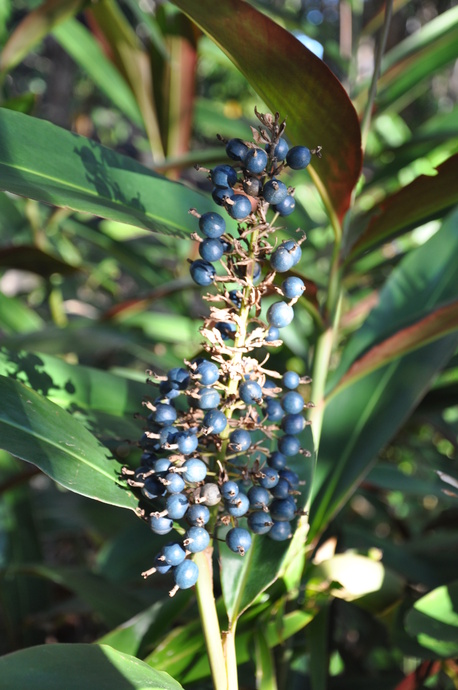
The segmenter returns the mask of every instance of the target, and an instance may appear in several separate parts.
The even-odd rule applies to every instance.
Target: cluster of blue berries
[[[290,459],[311,454],[301,446],[300,435],[307,423],[303,411],[312,404],[305,401],[300,388],[311,381],[290,370],[283,375],[265,368],[268,354],[261,361],[250,355],[253,350],[281,345],[280,330],[290,324],[294,316],[293,306],[306,289],[302,278],[288,274],[279,285],[276,273],[288,273],[301,259],[303,237],[272,246],[268,239],[275,231],[274,220],[294,211],[294,191],[278,179],[283,168],[302,169],[309,164],[313,152],[303,145],[290,148],[282,135],[286,126],[277,116],[255,113],[263,126],[254,131],[254,143],[233,139],[226,142],[226,152],[235,165],[219,165],[208,172],[214,186],[212,197],[237,222],[238,237],[227,232],[224,217],[214,211],[200,214],[193,208],[201,235],[192,235],[199,243],[200,258],[190,263],[190,274],[197,285],[216,289],[203,297],[212,305],[201,329],[207,356],[199,357],[161,376],[150,372],[159,396],[143,401],[149,412],[146,430],[140,444],[142,449],[141,464],[136,470],[124,469],[128,484],[139,489],[148,506],[140,511],[154,532],[163,536],[175,530],[181,538],[167,543],[155,557],[154,566],[142,574],[146,577],[154,572],[172,572],[175,584],[170,594],[195,585],[199,571],[191,556],[208,548],[211,538],[224,539],[229,549],[242,556],[250,549],[253,533],[281,541],[292,537],[292,522],[301,512],[297,505],[300,477],[287,466]],[[262,321],[262,298],[277,293],[284,298],[270,304]]]

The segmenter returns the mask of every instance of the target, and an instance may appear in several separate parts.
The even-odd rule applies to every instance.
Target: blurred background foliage
[[[254,667],[265,668],[276,658],[279,688],[391,688],[458,688],[457,643],[448,647],[420,638],[411,607],[424,593],[455,581],[458,563],[457,496],[458,358],[452,355],[399,414],[399,424],[371,446],[376,431],[367,430],[371,470],[340,497],[315,529],[314,554],[293,601],[287,594],[288,576],[273,586],[269,601],[260,599],[240,626],[241,687],[251,687]],[[74,415],[122,461],[136,461],[134,442],[141,434],[142,422],[133,416],[140,411],[146,368],[162,372],[201,352],[200,318],[205,306],[189,275],[187,259],[197,256],[196,243],[5,193],[0,194],[0,374],[22,381]],[[210,189],[205,175],[192,168],[196,162],[207,167],[225,159],[215,134],[247,138],[255,104],[262,112],[264,105],[253,88],[224,53],[172,4],[147,0],[101,0],[97,3],[5,0],[0,4],[1,107],[36,117],[92,139],[204,194]],[[138,577],[157,549],[157,538],[132,514],[64,490],[31,465],[25,465],[3,450],[0,455],[1,653],[44,642],[91,642],[100,638],[169,672],[187,687],[207,688],[209,671],[195,663],[203,648],[191,593],[167,600],[168,583],[156,579],[146,587]],[[329,392],[346,369],[342,353],[377,304],[379,292],[401,263],[446,226],[456,250],[456,155],[458,151],[458,16],[450,0],[396,0],[357,194],[344,233],[344,288],[338,344],[331,361]],[[362,117],[384,15],[384,4],[375,0],[266,0],[250,4],[292,33],[328,65],[340,79]],[[325,303],[334,237],[323,203],[307,172],[295,174],[297,210],[284,232],[300,227],[308,234],[300,271],[308,286],[293,328],[285,333],[285,347],[271,356],[275,367],[311,374],[315,343],[326,322]],[[400,230],[384,230],[359,252],[357,247],[374,212],[395,194],[449,160],[454,165],[430,208],[415,190],[421,212],[417,218],[406,214]],[[365,601],[357,584],[369,562],[383,564],[385,578],[374,601]],[[318,463],[317,495],[326,490],[329,464],[337,461],[324,424],[322,480]],[[347,556],[352,577],[346,581],[336,556]],[[130,619],[130,642],[113,628]],[[86,393],[76,400],[71,383],[75,375]],[[457,293],[456,274],[449,278],[448,300]],[[276,619],[292,627],[275,638]],[[178,663],[175,650],[187,650]],[[363,341],[358,354],[370,348]]]

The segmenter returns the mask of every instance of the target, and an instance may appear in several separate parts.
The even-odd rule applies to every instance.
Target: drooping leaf
[[[39,467],[42,471],[67,489],[100,501],[135,511],[137,501],[131,492],[123,486],[120,478],[121,466],[117,461],[110,457],[108,452],[84,426],[62,409],[16,381],[0,376],[0,447],[18,457]]]
[[[407,632],[416,639],[418,643],[435,654],[446,658],[455,657],[458,653],[458,582],[456,581],[433,590],[418,600],[407,614],[405,622]]]
[[[119,72],[105,55],[91,33],[80,22],[70,19],[53,29],[53,35],[64,49],[88,74],[93,81],[128,118],[139,127],[143,127],[143,120],[132,92],[128,85]]]
[[[447,363],[458,342],[458,336],[451,334],[422,347],[389,363],[347,386],[330,399],[325,410],[320,456],[314,483],[315,495],[312,508],[312,535],[322,530],[327,523],[375,463],[378,453],[392,437],[422,398],[440,369]],[[333,380],[335,384],[358,355],[365,351],[389,333],[395,333],[423,310],[456,298],[457,289],[455,252],[458,245],[458,227],[453,214],[436,235],[409,255],[394,269],[381,293],[380,303],[371,313],[361,329],[350,340],[342,359],[342,364]]]
[[[83,687],[87,690],[161,690],[182,690],[182,686],[166,673],[156,670],[134,657],[119,652],[106,645],[74,644],[53,644],[33,647],[0,657],[0,676],[6,687],[19,690],[31,687],[37,690],[79,690]]]
[[[15,30],[2,50],[0,61],[0,72],[5,73],[10,70],[20,62],[35,45],[41,41],[54,26],[77,13],[83,3],[83,0],[46,0],[45,2],[26,16]]]
[[[205,204],[204,197],[180,184],[169,181],[129,158],[116,153],[90,140],[66,131],[47,122],[5,109],[0,109],[0,189],[58,206],[65,207],[138,226],[153,231],[187,238],[195,224],[189,222],[188,210],[192,207],[202,208]]]
[[[287,133],[293,143],[306,145],[312,148],[318,145],[324,147],[322,160],[314,158],[310,171],[330,212],[341,220],[349,206],[351,193],[359,177],[361,166],[361,144],[359,123],[354,109],[342,86],[323,62],[301,44],[298,39],[247,3],[240,0],[220,0],[217,13],[211,0],[202,0],[197,3],[192,0],[174,0],[174,4],[184,11],[228,56],[273,112],[278,111],[288,122]]]
[[[373,210],[363,217],[356,220],[358,227],[365,228],[351,249],[346,260],[351,261],[366,252],[392,239],[405,231],[439,216],[458,203],[458,189],[456,183],[458,175],[458,153],[440,165],[435,175],[421,175],[408,185],[386,199]]]

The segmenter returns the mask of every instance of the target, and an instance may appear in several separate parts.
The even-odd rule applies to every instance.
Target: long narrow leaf
[[[201,209],[205,205],[204,197],[177,183],[171,182],[149,170],[130,158],[118,154],[86,138],[73,134],[51,124],[16,112],[0,109],[0,189],[48,203],[88,213],[134,225],[156,232],[184,237],[189,237],[194,225],[188,214],[189,208],[197,206]]]

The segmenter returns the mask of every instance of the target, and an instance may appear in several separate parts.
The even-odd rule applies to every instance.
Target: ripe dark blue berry
[[[199,244],[199,253],[201,257],[205,260],[209,262],[214,262],[219,260],[223,256],[224,250],[223,243],[219,239],[215,238],[207,238]]]
[[[212,191],[212,197],[216,204],[220,206],[223,206],[225,202],[225,199],[234,197],[234,192],[232,188],[228,187],[215,187]]]
[[[234,481],[229,480],[224,482],[221,488],[221,493],[224,499],[229,500],[236,498],[239,493],[239,488],[238,484]]]
[[[287,187],[284,183],[279,180],[273,178],[266,182],[263,188],[263,194],[265,201],[271,204],[278,204],[282,202],[286,197],[288,193]]]
[[[168,513],[168,517],[174,520],[181,520],[184,516],[188,510],[189,504],[187,497],[181,493],[176,494],[172,494],[167,498],[166,505],[166,509]]]
[[[239,387],[239,396],[245,403],[250,404],[260,403],[262,399],[262,391],[261,387],[257,382],[253,381],[244,381]]]
[[[230,529],[226,536],[226,544],[233,552],[238,553],[243,556],[247,552],[251,545],[252,541],[251,535],[246,529],[238,527]]]
[[[281,427],[283,431],[287,434],[291,434],[293,435],[301,433],[305,427],[305,421],[304,417],[300,414],[288,414],[281,420]]]
[[[248,517],[247,524],[251,531],[255,534],[267,534],[273,525],[273,523],[268,513],[262,510],[251,513]]]
[[[280,335],[279,330],[277,327],[271,326],[268,330],[266,338],[265,337],[266,342],[273,342],[279,340]]]
[[[164,478],[164,485],[168,494],[178,494],[182,492],[185,488],[185,483],[183,479],[180,474],[171,472],[167,474]]]
[[[267,164],[268,158],[267,153],[262,149],[256,148],[249,150],[244,159],[244,166],[249,173],[254,174],[259,174],[263,172]]]
[[[216,275],[215,269],[211,263],[202,259],[199,259],[192,262],[190,269],[191,276],[195,283],[201,286],[207,286],[211,285]]]
[[[280,402],[274,398],[268,398],[264,410],[266,415],[270,422],[274,422],[279,421],[284,417],[284,411],[282,407]]]
[[[150,527],[153,532],[159,535],[164,535],[171,531],[173,527],[173,521],[168,517],[163,517],[151,515],[149,519]]]
[[[184,561],[174,568],[173,573],[174,580],[178,588],[183,589],[187,589],[193,586],[197,581],[199,572],[198,567],[194,562],[186,558]]]
[[[293,264],[293,258],[292,254],[288,251],[284,245],[281,245],[275,249],[270,258],[270,262],[272,269],[278,272],[287,272],[292,268]]]
[[[274,451],[268,458],[267,462],[269,466],[279,471],[286,467],[287,460],[286,456],[278,451]]]
[[[279,328],[283,328],[289,325],[292,321],[294,317],[294,312],[292,307],[285,302],[281,301],[272,304],[267,311],[267,320],[270,325]]]
[[[286,157],[286,162],[292,169],[297,170],[303,169],[307,167],[310,162],[311,158],[311,152],[307,147],[303,146],[295,146],[288,150]]]
[[[272,501],[269,507],[272,518],[276,521],[285,521],[289,522],[295,517],[296,511],[296,505],[294,499],[291,497],[287,497],[289,498],[281,499],[277,498]]]
[[[251,436],[250,432],[244,429],[237,429],[231,433],[229,437],[229,448],[233,451],[237,452],[241,452],[245,451],[250,447],[251,443]]]
[[[299,374],[293,371],[286,371],[282,377],[282,382],[285,387],[292,390],[296,389],[299,386],[300,380]]]
[[[281,402],[282,406],[286,413],[291,414],[297,414],[301,412],[304,407],[304,400],[302,396],[296,390],[291,390],[286,393],[283,397]]]
[[[267,535],[273,540],[278,541],[284,541],[288,539],[292,536],[292,532],[290,523],[286,521],[274,521],[272,526]]]
[[[194,378],[198,379],[202,385],[206,386],[210,386],[217,382],[219,378],[219,370],[217,366],[213,362],[205,360],[201,360],[197,365],[194,371]]]
[[[289,146],[286,140],[280,137],[279,141],[272,152],[272,145],[270,144],[266,145],[266,150],[269,154],[273,156],[279,161],[284,160],[289,150]]]
[[[185,431],[182,431],[177,434],[175,439],[175,443],[177,444],[179,452],[185,455],[189,455],[195,451],[198,445],[198,439],[195,433],[189,430]]]
[[[245,196],[240,194],[236,194],[230,199],[233,203],[226,205],[230,216],[236,220],[243,220],[252,212],[252,208],[250,200]]]
[[[299,439],[295,436],[291,435],[285,435],[279,439],[278,444],[278,448],[280,452],[284,455],[289,457],[295,455],[299,452],[300,448],[300,443]]]
[[[260,486],[266,489],[270,489],[274,487],[278,483],[279,479],[279,475],[277,471],[273,468],[268,466],[269,467],[264,467],[261,471],[261,475],[259,481]]]
[[[240,138],[234,138],[229,140],[226,146],[226,152],[229,158],[234,160],[243,162],[250,149],[248,147]]]
[[[191,458],[186,461],[184,467],[185,471],[183,477],[188,482],[195,483],[203,481],[205,479],[207,472],[207,467],[205,463],[201,460],[197,458]]]
[[[178,542],[170,542],[162,548],[161,554],[166,564],[172,566],[176,566],[183,562],[186,556],[185,550],[182,547]]]
[[[208,545],[210,541],[210,536],[208,532],[204,527],[192,526],[185,534],[185,538],[183,544],[191,553],[197,553],[204,550]]]
[[[233,339],[237,329],[236,324],[231,322],[216,322],[215,326],[220,332],[223,340],[228,340]]]
[[[238,495],[234,498],[226,501],[225,506],[227,511],[232,517],[239,518],[244,516],[248,511],[250,507],[250,502],[247,495],[239,491]]]
[[[202,527],[207,524],[210,518],[210,513],[209,509],[205,506],[201,504],[195,504],[190,506],[186,513],[186,520],[190,525]],[[288,486],[290,485],[286,482]]]
[[[284,217],[288,216],[294,212],[295,208],[295,198],[291,195],[287,195],[281,202],[274,205],[272,209],[280,215],[280,216]]]
[[[299,244],[293,240],[288,240],[282,243],[285,248],[292,254],[293,258],[293,267],[300,261],[302,254],[301,248]]]
[[[225,187],[233,187],[237,180],[237,174],[236,169],[226,164],[214,166],[216,167],[210,171],[210,176],[212,181],[216,186]]]
[[[215,212],[207,212],[200,216],[199,221],[199,227],[201,231],[206,237],[213,238],[219,238],[225,232],[226,224],[224,218],[219,214]]]
[[[204,430],[207,430],[207,433],[219,434],[226,428],[227,424],[227,419],[223,412],[217,409],[213,409],[208,411],[205,415],[203,420],[203,424]]]
[[[281,286],[284,296],[288,299],[293,299],[301,296],[305,290],[305,286],[303,281],[299,278],[294,276],[290,276],[283,281]]]
[[[210,387],[203,387],[198,390],[196,394],[197,402],[196,404],[199,409],[205,410],[217,408],[220,402],[220,396],[219,392],[215,389]]]
[[[250,504],[250,508],[256,510],[261,510],[265,508],[268,504],[271,497],[267,489],[262,486],[253,485],[248,492],[248,496]]]

